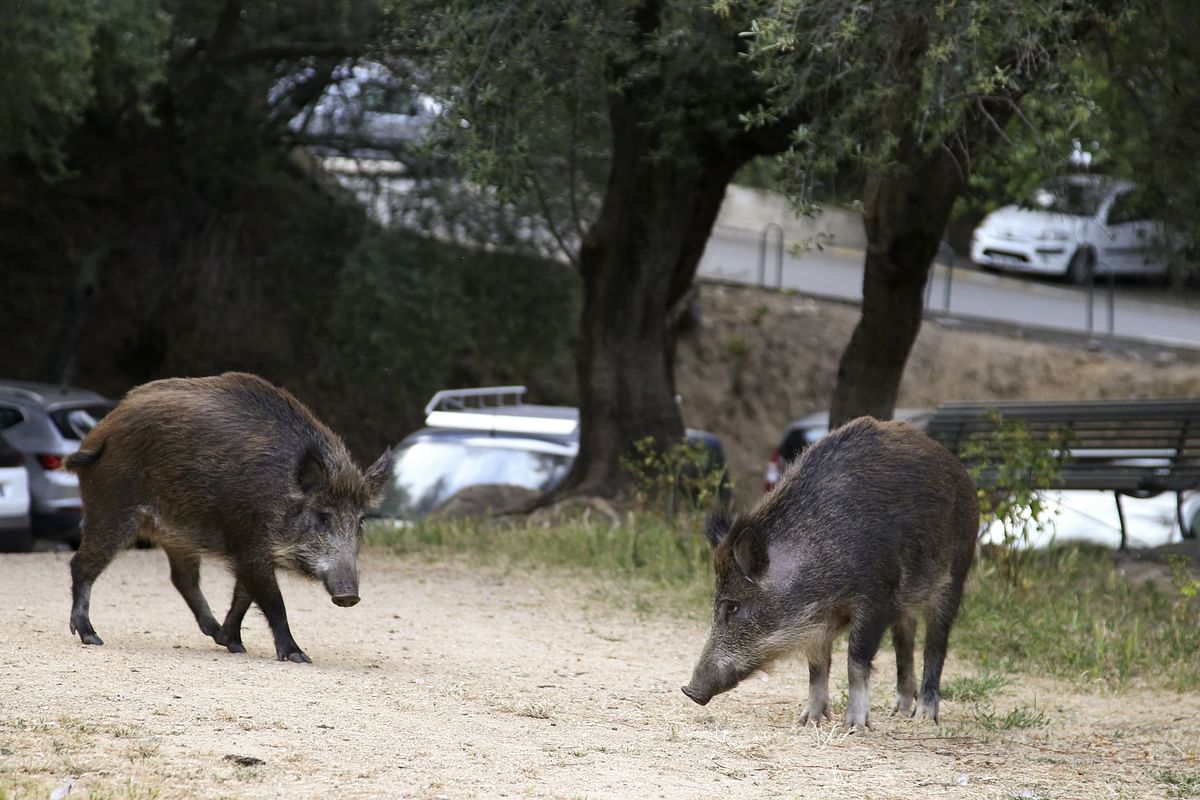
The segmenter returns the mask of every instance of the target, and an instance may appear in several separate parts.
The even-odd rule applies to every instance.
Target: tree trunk
[[[581,245],[579,263],[583,286],[582,328],[577,361],[581,424],[579,454],[557,495],[580,494],[614,497],[625,483],[621,461],[638,441],[650,436],[662,447],[683,441],[684,427],[673,387],[670,309],[689,289],[730,178],[744,160],[719,151],[713,156],[650,158],[656,140],[623,97],[614,98],[609,111],[613,124],[613,156],[605,199],[598,218]]]
[[[831,428],[859,416],[868,415],[889,420],[894,412],[903,371],[922,320],[924,286],[954,205],[966,182],[953,155],[941,149],[909,169],[870,174],[864,193],[864,220],[868,243],[864,269],[862,315],[840,360],[830,414]]]

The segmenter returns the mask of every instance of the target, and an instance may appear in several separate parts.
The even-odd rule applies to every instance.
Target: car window
[[[75,440],[82,440],[111,409],[108,405],[90,405],[72,408],[61,408],[51,412],[50,416],[56,427],[65,438]]]
[[[1151,218],[1140,197],[1136,192],[1126,192],[1117,196],[1108,212],[1108,224],[1112,225],[1147,220]]]
[[[466,487],[485,484],[500,484],[513,485],[537,491],[548,491],[558,485],[570,467],[572,458],[565,454],[471,445],[456,441],[426,441],[415,442],[394,454],[393,480],[387,489],[379,510],[383,515],[409,519],[427,515],[454,494]]]
[[[1035,190],[1027,205],[1030,207],[1055,213],[1079,216],[1095,216],[1104,200],[1107,192],[1105,187],[1100,183],[1088,182],[1084,183],[1064,180],[1052,180],[1044,183]]]
[[[21,412],[15,408],[4,406],[0,406],[0,430],[6,429],[22,422],[24,418]]]

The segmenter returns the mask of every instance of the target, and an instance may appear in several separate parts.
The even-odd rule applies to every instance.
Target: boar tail
[[[68,469],[76,472],[84,468],[92,466],[98,462],[104,453],[107,442],[102,442],[95,450],[86,450],[80,449],[67,458],[65,464]]]

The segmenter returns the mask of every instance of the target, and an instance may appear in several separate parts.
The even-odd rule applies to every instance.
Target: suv
[[[29,475],[33,535],[76,542],[82,513],[78,477],[64,469],[66,457],[77,451],[83,438],[116,404],[93,392],[50,384],[0,380],[0,429],[9,443],[22,453]]]
[[[579,448],[579,414],[576,408],[523,403],[526,389],[522,385],[439,391],[425,407],[427,426],[408,436],[393,450],[393,476],[377,514],[400,520],[411,520],[426,516],[459,492],[469,487],[500,485],[519,488],[538,495],[552,490],[566,477]],[[706,446],[716,464],[725,467],[724,450],[715,434],[688,429],[688,441]]]
[[[1093,274],[1131,274],[1161,276],[1168,274],[1167,250],[1174,243],[1162,223],[1153,219],[1141,205],[1133,183],[1096,175],[1071,175],[1048,180],[1038,187],[1026,203],[1005,206],[987,215],[972,235],[971,261],[984,268],[1063,276],[1076,284],[1086,284]]]

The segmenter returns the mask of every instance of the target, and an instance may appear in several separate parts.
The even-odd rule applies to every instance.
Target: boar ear
[[[371,496],[371,506],[377,505],[382,498],[383,493],[392,478],[393,458],[390,448],[384,452],[364,473],[364,478]]]
[[[316,448],[310,447],[304,451],[297,464],[295,475],[298,486],[304,494],[311,494],[329,483],[328,470],[320,453]]]
[[[758,583],[766,573],[769,561],[767,551],[753,531],[743,528],[732,543],[731,549],[734,560],[742,574],[753,583]]]
[[[731,521],[725,509],[718,509],[711,512],[707,517],[705,529],[705,535],[711,546],[715,549],[727,534],[731,525]]]

